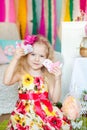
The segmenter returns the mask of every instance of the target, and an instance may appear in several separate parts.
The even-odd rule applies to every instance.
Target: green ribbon
[[[32,34],[37,34],[38,28],[37,19],[36,6],[35,0],[32,0],[32,4],[33,16],[33,21],[32,19],[33,25]]]
[[[51,0],[48,0],[48,39],[52,45],[52,29],[51,24],[52,26],[51,15],[52,15],[51,12],[52,14],[51,9]]]
[[[70,0],[69,11],[70,9],[70,20],[73,21],[73,0]]]

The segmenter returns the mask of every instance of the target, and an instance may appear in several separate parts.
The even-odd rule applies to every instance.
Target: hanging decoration
[[[87,0],[86,1],[86,9],[85,10],[84,21],[87,21]]]
[[[14,0],[15,12],[16,22],[18,25],[18,17],[19,11],[18,13],[19,9],[19,0]]]
[[[16,22],[16,16],[15,5],[14,0],[9,0],[9,22]]]
[[[84,12],[85,12],[86,8],[86,0],[80,0],[80,10]]]
[[[16,15],[17,16],[16,14],[17,12],[16,13],[16,8],[15,1],[13,0],[5,0],[5,21],[3,22],[16,23],[17,19]]]
[[[37,17],[36,9],[36,5],[35,0],[32,0],[32,4],[33,14],[33,21],[32,19],[33,25],[32,34],[37,34],[38,30]]]
[[[27,22],[28,34],[32,35],[30,34],[32,34],[33,22],[32,21],[33,17],[33,13],[32,4],[32,0],[27,0]]]
[[[9,0],[5,0],[5,22],[9,22]]]
[[[52,30],[51,25],[52,24],[51,17],[52,12],[50,11],[52,11],[51,7],[52,5],[51,4],[51,0],[48,0],[48,39],[52,45],[52,36],[51,38],[52,34]]]
[[[48,0],[44,0],[44,13],[45,25],[45,34],[47,38],[48,32]]]
[[[47,37],[48,35],[48,20],[49,22],[48,13],[48,0],[42,0],[41,4],[42,4],[41,8],[42,6],[41,11],[40,22],[40,26],[39,33]],[[44,29],[43,30],[43,28],[44,28]]]
[[[80,1],[78,0],[74,0],[73,3],[73,20],[76,21],[77,21],[78,17],[81,15],[80,10]]]
[[[66,10],[66,0],[65,1],[63,0],[62,1],[62,6],[61,17],[61,21],[64,21],[65,14]]]
[[[23,1],[19,0],[18,13],[18,19],[20,31],[21,39],[24,39],[26,31],[27,19],[27,5],[26,0],[21,0]]]
[[[72,22],[73,18],[73,0],[70,0],[70,4],[69,8],[70,12],[70,19]]]
[[[56,12],[57,14],[56,5],[56,0],[46,0],[48,1],[42,0],[42,9],[41,13],[40,26],[39,33],[42,34],[42,35],[47,37],[51,44],[52,44],[53,48],[55,48],[55,44],[57,35],[57,16]]]
[[[0,0],[0,22],[5,22],[5,0]]]
[[[52,44],[53,48],[55,48],[55,44],[57,35],[57,16],[56,12],[57,14],[56,5],[56,0],[52,0],[52,4],[51,2],[52,8]]]
[[[70,4],[70,0],[66,0],[66,8],[65,12],[64,21],[71,21],[70,18],[70,12],[69,8]]]
[[[46,34],[45,29],[46,31],[45,26],[45,22],[44,9],[44,0],[42,0],[42,7],[41,14],[40,27],[39,34],[43,34],[41,35],[46,36]]]
[[[87,19],[87,0],[64,0],[62,6],[62,20],[65,21],[86,21]]]

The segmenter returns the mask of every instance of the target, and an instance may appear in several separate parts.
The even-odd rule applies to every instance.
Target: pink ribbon
[[[38,93],[40,94],[33,93],[25,94],[19,94],[19,98],[25,100],[34,100],[34,105],[36,114],[37,114],[44,120],[46,116],[45,112],[44,111],[41,107],[41,103],[42,103],[47,107],[50,112],[52,112],[53,109],[52,106],[51,102],[47,99],[48,97],[48,93],[46,92],[42,93]]]
[[[29,45],[33,45],[35,41],[36,43],[37,39],[37,36],[35,35],[27,35],[25,38],[24,45],[31,44]]]

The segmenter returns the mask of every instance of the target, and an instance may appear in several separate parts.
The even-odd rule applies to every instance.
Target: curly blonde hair
[[[37,39],[33,45],[36,44],[44,44],[46,46],[47,52],[47,58],[51,60],[55,59],[54,58],[54,51],[50,43],[48,40],[46,40],[48,39],[43,36],[38,34],[37,36],[36,34],[37,38]],[[27,55],[24,55],[26,56],[21,57],[19,61],[18,60],[18,65],[16,69],[17,72],[21,73],[28,72],[28,69],[29,67],[27,63]],[[47,71],[45,67],[43,65],[42,70],[44,72],[46,72]]]

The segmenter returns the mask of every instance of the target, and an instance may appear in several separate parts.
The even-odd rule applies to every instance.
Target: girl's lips
[[[38,63],[34,63],[34,65],[40,65]]]

